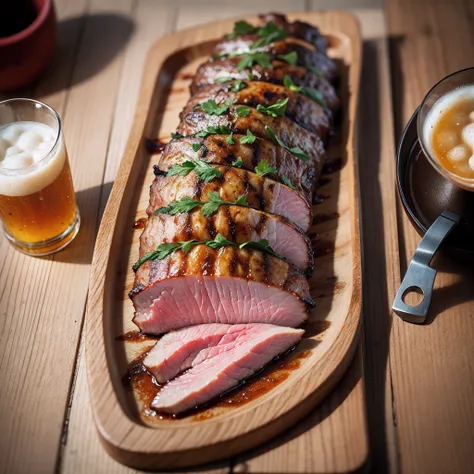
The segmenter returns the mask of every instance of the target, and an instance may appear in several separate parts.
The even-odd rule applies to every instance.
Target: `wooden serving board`
[[[361,314],[361,275],[358,198],[355,147],[355,122],[361,62],[361,40],[357,21],[349,14],[337,10],[318,13],[289,14],[290,19],[300,19],[319,26],[330,42],[329,54],[341,65],[341,84],[339,92],[343,106],[341,125],[328,151],[329,162],[333,164],[323,178],[319,192],[322,202],[314,205],[315,218],[310,233],[316,255],[315,272],[310,281],[311,292],[317,303],[305,326],[306,336],[294,351],[212,407],[180,419],[162,419],[148,409],[155,388],[149,375],[135,372],[131,387],[127,376],[139,356],[155,343],[152,339],[139,337],[132,322],[133,310],[128,294],[133,284],[132,264],[138,259],[139,236],[142,231],[133,224],[144,218],[149,196],[149,186],[154,178],[153,167],[157,160],[145,150],[145,138],[154,138],[167,141],[179,122],[178,116],[189,97],[188,87],[195,69],[209,54],[212,46],[222,35],[232,30],[234,20],[221,21],[179,32],[157,42],[148,54],[134,122],[118,174],[101,223],[94,254],[89,292],[86,334],[87,370],[94,418],[101,439],[108,452],[120,462],[138,468],[179,468],[229,457],[264,442],[303,418],[339,381],[350,362],[356,347]],[[251,23],[257,18],[246,18]]]

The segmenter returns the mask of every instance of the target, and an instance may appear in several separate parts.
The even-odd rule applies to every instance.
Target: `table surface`
[[[64,251],[48,258],[29,258],[15,251],[0,237],[0,460],[0,471],[8,473],[48,472],[115,473],[135,472],[110,459],[98,443],[88,398],[83,341],[84,314],[91,258],[99,222],[118,167],[131,124],[147,49],[152,43],[167,33],[207,21],[269,10],[300,11],[324,8],[353,8],[360,21],[364,38],[364,55],[359,130],[359,168],[364,260],[364,310],[363,357],[359,354],[339,387],[305,422],[264,448],[204,470],[208,472],[343,472],[360,469],[382,472],[423,473],[472,472],[474,461],[474,344],[474,277],[472,267],[440,258],[433,263],[439,271],[428,325],[410,326],[391,314],[390,306],[401,277],[420,239],[402,212],[395,193],[395,144],[406,121],[432,84],[451,71],[472,65],[474,54],[474,3],[460,0],[387,0],[383,9],[376,0],[270,0],[227,2],[216,0],[55,0],[59,22],[59,45],[54,61],[36,85],[13,95],[40,98],[54,107],[62,117],[83,224],[77,240]],[[365,436],[364,404],[368,428]],[[365,391],[361,377],[363,359]]]

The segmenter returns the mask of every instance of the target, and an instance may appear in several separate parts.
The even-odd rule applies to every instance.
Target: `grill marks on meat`
[[[209,201],[208,192],[217,192],[222,200],[228,202],[234,202],[245,193],[249,207],[285,217],[293,222],[306,232],[312,220],[311,206],[299,193],[286,186],[265,177],[260,177],[251,172],[242,169],[220,166],[216,166],[221,172],[221,177],[207,183],[203,182],[196,173],[192,172],[185,176],[166,176],[160,175],[155,178],[150,191],[150,203],[147,212],[150,217],[156,209],[167,206],[174,201],[178,201],[185,197],[189,197],[201,201]]]
[[[297,65],[304,67],[311,66],[331,82],[337,78],[338,74],[338,70],[334,61],[325,54],[313,49],[306,47],[300,43],[292,42],[290,38],[283,41],[278,41],[255,49],[255,51],[269,53],[273,59],[277,59],[278,55],[284,55],[294,51],[297,53]],[[249,51],[252,44],[259,39],[259,35],[247,35],[232,39],[224,40],[217,44],[213,52],[213,56],[225,54],[237,53],[236,52],[244,54]]]
[[[252,144],[240,144],[241,135],[236,133],[233,137],[234,144],[227,143],[227,136],[213,135],[203,139],[195,137],[187,137],[171,141],[166,147],[158,165],[161,170],[168,171],[173,165],[182,163],[188,160],[200,160],[210,163],[230,166],[238,158],[242,158],[242,168],[254,172],[259,163],[263,160],[278,171],[266,176],[282,181],[286,176],[310,204],[313,192],[322,167],[322,159],[317,164],[313,161],[306,162],[296,157],[281,147],[277,146],[270,142],[259,138]],[[197,152],[192,149],[193,144],[200,144],[201,148]]]
[[[203,63],[198,70],[191,85],[191,94],[194,94],[202,87],[209,84],[214,84],[219,77],[231,77],[235,79],[247,80],[250,73],[254,81],[260,81],[283,85],[284,75],[288,75],[296,85],[310,87],[320,91],[328,107],[332,111],[336,111],[339,107],[339,101],[335,89],[327,79],[309,71],[301,66],[292,66],[285,62],[276,60],[272,61],[273,69],[265,68],[256,63],[249,68],[242,71],[237,71],[237,66],[241,58],[237,56]]]
[[[285,328],[262,324],[238,325],[230,327],[218,342],[199,351],[195,357],[193,352],[183,363],[191,369],[164,386],[152,402],[152,407],[159,412],[174,413],[186,411],[196,407],[239,385],[241,381],[246,379],[270,362],[274,357],[285,352],[295,345],[302,338],[303,330]],[[187,345],[192,338],[192,334],[181,335],[186,338]],[[189,328],[195,332],[197,328]],[[181,352],[177,358],[183,357]],[[220,331],[213,328],[215,332]]]
[[[250,241],[268,240],[269,244],[276,253],[284,257],[302,271],[311,274],[313,266],[313,258],[310,241],[303,231],[282,217],[245,207],[239,206],[220,206],[215,214],[211,216],[204,216],[199,207],[190,212],[173,216],[164,214],[158,214],[152,217],[148,222],[146,231],[141,235],[141,242],[147,247],[147,243],[142,241],[151,238],[154,245],[156,241],[155,236],[160,236],[158,244],[191,240],[203,241],[212,240],[220,233],[227,239],[238,244]]]
[[[136,310],[134,321],[145,334],[162,334],[174,329],[206,323],[220,323],[231,324],[257,322],[292,327],[299,327],[307,317],[307,312],[314,304],[309,292],[309,285],[303,274],[287,262],[257,250],[247,248],[241,249],[233,246],[213,249],[205,245],[195,245],[188,254],[179,249],[162,260],[149,260],[139,267],[136,273],[135,286],[130,295]],[[150,238],[141,239],[140,256],[155,249],[159,243],[161,237],[150,234]]]
[[[246,87],[238,92],[232,91],[232,84],[227,83],[221,84],[210,84],[201,88],[189,101],[188,107],[193,107],[209,100],[215,100],[218,104],[226,102],[228,100],[232,100],[236,103],[253,107],[260,105],[267,107],[274,104],[279,100],[288,99],[286,111],[285,115],[306,129],[316,134],[325,142],[331,124],[330,117],[330,112],[325,110],[321,105],[299,93],[293,92],[287,88],[279,85],[261,82],[246,81]]]
[[[245,117],[240,117],[237,113],[235,106],[230,107],[228,113],[220,116],[214,115],[208,115],[200,110],[195,110],[187,106],[183,112],[180,123],[178,127],[178,133],[185,135],[193,135],[206,130],[209,126],[228,127],[231,132],[244,135],[248,129],[256,136],[266,140],[270,138],[265,129],[266,126],[270,127],[279,139],[286,145],[291,148],[298,147],[311,158],[316,168],[318,175],[322,167],[325,157],[325,150],[321,139],[316,135],[308,131],[294,122],[286,118],[282,117],[275,118],[261,113],[254,109],[249,107],[249,114]]]

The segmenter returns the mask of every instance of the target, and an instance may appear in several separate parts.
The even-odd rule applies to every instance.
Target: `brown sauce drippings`
[[[184,80],[189,80],[194,78],[194,74],[188,73],[184,73],[180,75],[180,78]]]
[[[168,144],[159,138],[146,138],[145,141],[145,147],[148,153],[151,154],[155,154],[163,150],[163,148]]]
[[[180,419],[191,416],[197,421],[211,418],[217,415],[213,408],[237,407],[250,402],[262,396],[281,383],[289,377],[292,371],[300,367],[303,360],[310,356],[311,350],[309,349],[295,355],[290,354],[294,348],[281,356],[276,358],[265,368],[258,372],[235,388],[221,395],[217,398],[202,406],[182,414],[174,415],[159,413],[150,408],[152,402],[162,387],[144,367],[143,362],[151,347],[149,347],[129,364],[127,372],[122,381],[124,387],[134,392],[141,405],[141,417],[151,420],[156,419]]]
[[[338,219],[340,216],[338,212],[333,212],[331,213],[314,215],[313,219],[312,224],[319,224],[330,221],[336,219]]]
[[[134,222],[133,227],[135,229],[141,229],[145,228],[147,222],[147,218],[141,218]]]
[[[137,330],[131,330],[122,335],[117,336],[115,340],[119,341],[128,342],[137,342],[152,341],[156,341],[160,339],[160,337],[156,336],[152,336],[146,335]]]

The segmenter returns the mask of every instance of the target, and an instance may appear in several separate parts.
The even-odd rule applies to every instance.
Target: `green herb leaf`
[[[256,108],[259,112],[263,113],[272,117],[282,117],[285,115],[288,102],[288,98],[283,99],[279,99],[276,103],[266,107],[260,104],[258,104]]]
[[[255,80],[255,78],[252,74],[251,72],[248,72],[247,76],[249,81],[251,81]]]
[[[220,177],[222,174],[219,169],[213,167],[206,163],[202,161],[186,161],[181,164],[174,164],[168,172],[166,176],[171,176],[175,175],[184,176],[190,172],[194,170],[203,181],[207,182],[211,181],[215,178]]]
[[[289,75],[285,75],[283,80],[284,86],[294,92],[298,92],[302,91],[303,87],[298,86],[295,84],[293,82],[290,76]]]
[[[176,250],[181,247],[181,243],[166,243],[159,245],[155,251],[149,252],[143,255],[133,266],[133,270],[136,271],[141,265],[147,261],[152,260],[161,260],[165,258]]]
[[[238,92],[246,88],[247,86],[247,84],[243,81],[239,79],[237,80],[235,80],[231,90],[235,92]]]
[[[249,48],[254,49],[265,46],[275,41],[283,40],[288,34],[285,30],[280,28],[273,22],[269,22],[264,26],[257,31],[257,33],[260,37],[260,39],[254,42]]]
[[[295,66],[296,65],[298,60],[298,56],[296,51],[292,51],[292,52],[286,54],[282,54],[275,56],[279,59],[286,62],[291,65]]]
[[[261,239],[261,240],[257,242],[251,241],[245,242],[239,245],[239,248],[242,249],[246,247],[255,249],[267,253],[280,259],[283,259],[283,257],[275,252],[274,251],[269,245],[268,240],[264,239]]]
[[[258,28],[252,25],[245,21],[237,21],[234,25],[233,33],[227,35],[227,39],[232,39],[236,37],[254,33],[256,32]]]
[[[202,146],[202,144],[198,143],[193,143],[192,146],[192,148],[194,152],[198,152]]]
[[[193,109],[199,108],[203,110],[206,114],[219,116],[222,115],[228,111],[230,107],[234,102],[232,99],[227,100],[224,104],[218,105],[215,100],[211,99],[201,104],[196,105]]]
[[[327,105],[321,92],[320,91],[313,88],[308,87],[304,87],[302,93],[304,95],[316,102],[324,108],[327,108]]]
[[[324,75],[320,70],[310,65],[306,65],[305,68],[311,72],[316,74],[317,75],[321,77],[325,76]]]
[[[228,76],[223,76],[225,77],[220,77],[216,78],[214,82],[217,83],[225,83],[230,82],[234,80],[232,77]]]
[[[236,160],[231,163],[233,167],[241,168],[243,165],[243,161],[241,157],[238,157]]]
[[[179,139],[184,137],[184,135],[177,133],[171,133],[171,137],[174,139]]]
[[[196,134],[196,137],[200,137],[204,138],[210,135],[217,134],[230,134],[230,130],[228,126],[223,125],[221,126],[210,126],[206,129]]]
[[[273,66],[271,62],[271,58],[270,54],[266,53],[260,53],[258,52],[254,53],[250,52],[243,55],[240,61],[237,66],[237,70],[240,71],[251,67],[255,64],[259,64],[262,67],[270,69],[273,69]]]
[[[256,137],[250,130],[246,130],[246,135],[240,138],[240,143],[243,144],[251,144],[255,142],[256,141]]]
[[[243,194],[236,200],[235,205],[238,205],[246,207],[248,206],[247,197],[245,194]]]
[[[226,138],[226,142],[231,145],[235,144],[235,142],[233,138],[233,133],[232,133]]]
[[[283,183],[284,184],[294,190],[296,190],[296,188],[288,177],[282,175],[281,180]]]
[[[250,112],[250,108],[246,106],[240,105],[236,107],[236,112],[239,117],[246,117],[248,116]]]
[[[278,171],[274,168],[270,166],[270,165],[267,161],[263,160],[261,160],[255,168],[255,173],[256,171],[257,176],[264,176],[268,174],[275,173]]]
[[[169,204],[168,206],[160,208],[155,211],[155,215],[160,214],[176,215],[177,214],[189,212],[198,206],[202,204],[202,202],[194,200],[189,197],[184,197],[179,201],[175,201]]]
[[[265,129],[270,139],[276,144],[282,147],[297,157],[304,161],[309,161],[309,156],[305,153],[298,147],[296,147],[290,148],[283,143],[276,135],[272,129],[268,126],[265,126]]]

